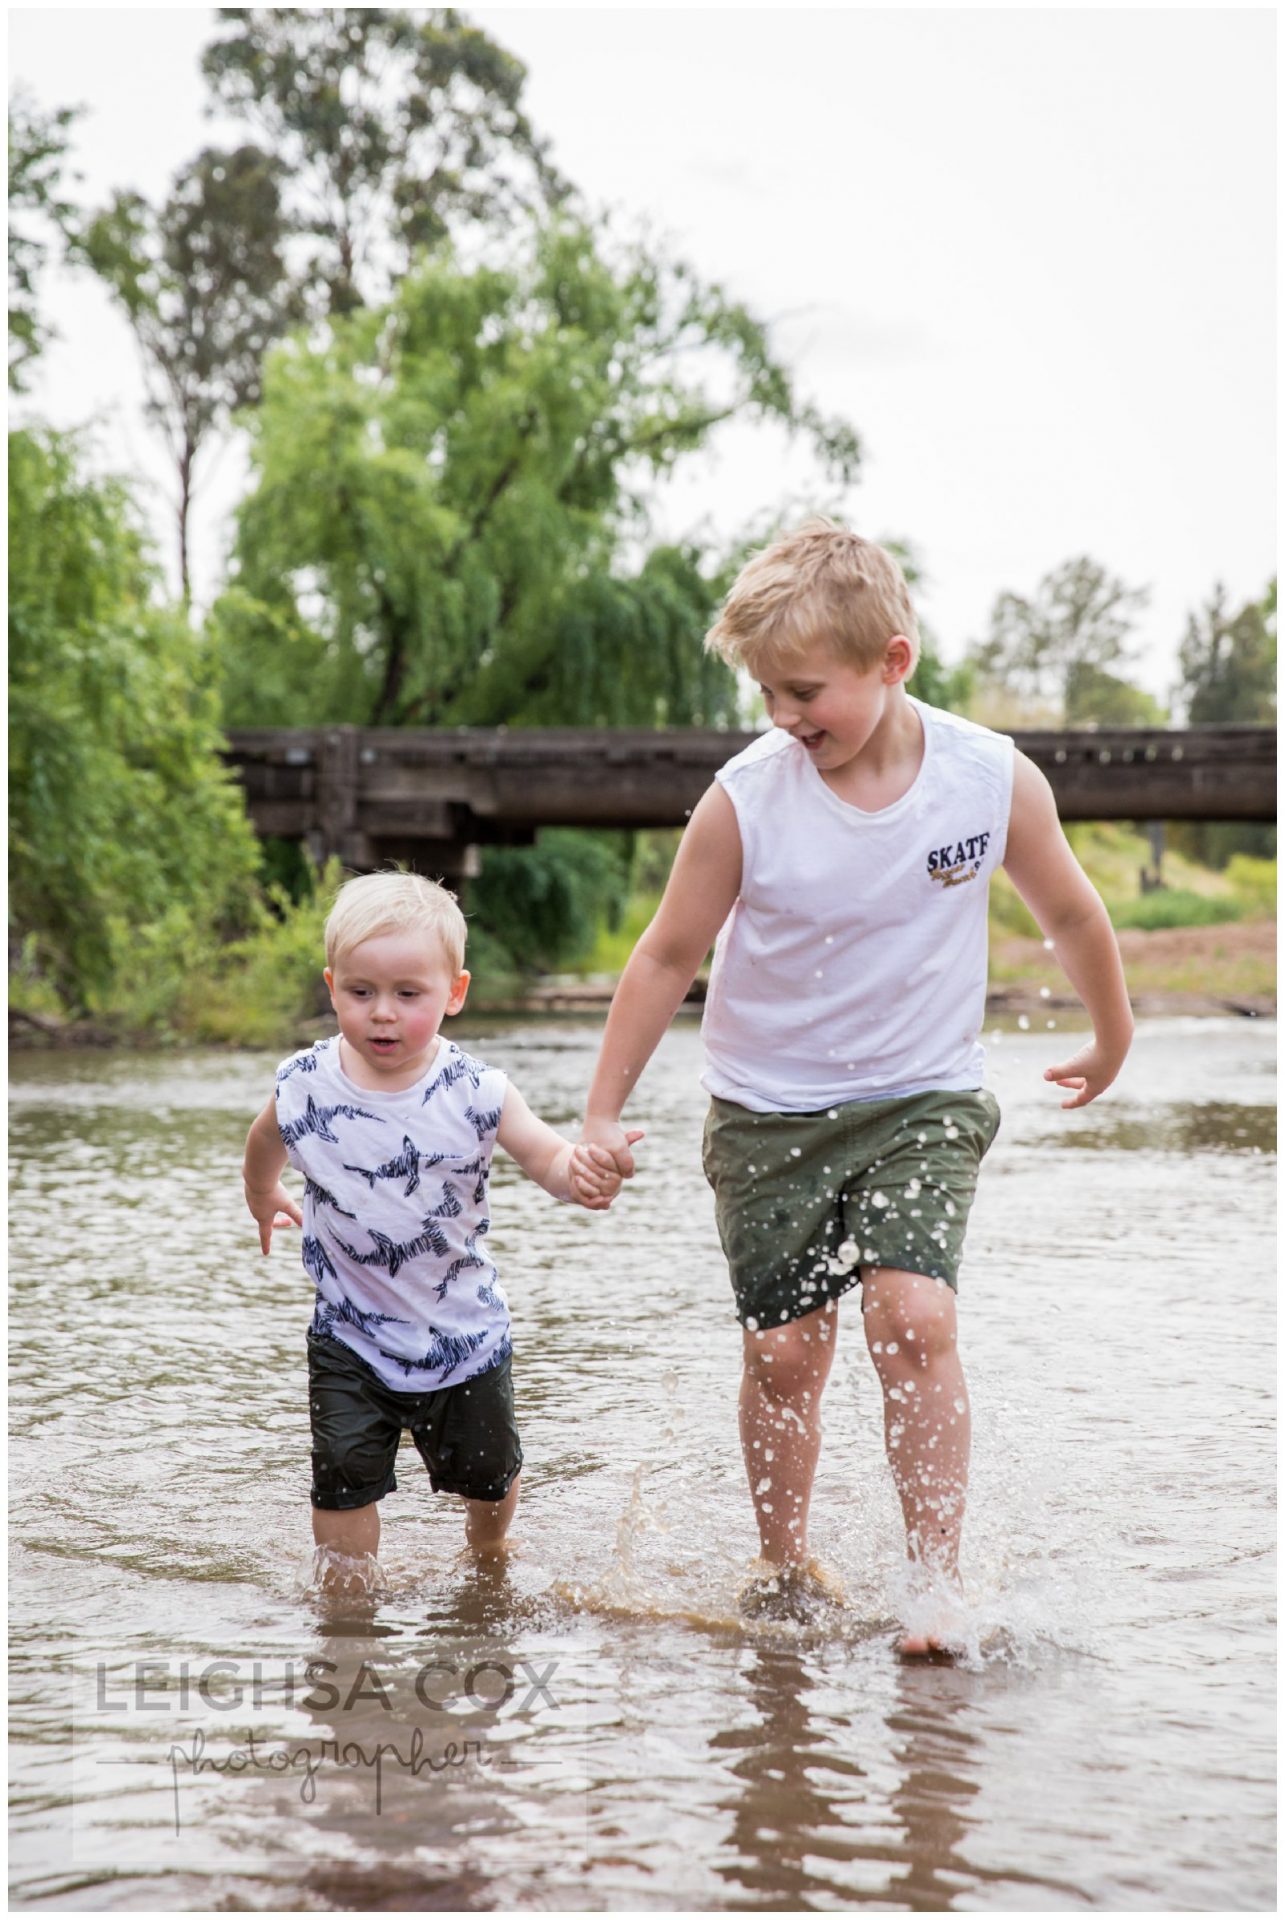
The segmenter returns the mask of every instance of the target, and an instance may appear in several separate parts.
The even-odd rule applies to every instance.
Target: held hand
[[[620,1189],[622,1177],[612,1156],[604,1147],[581,1142],[573,1148],[568,1168],[568,1181],[572,1200],[589,1210],[606,1210]],[[640,1132],[626,1136],[628,1144],[641,1137]]]
[[[1084,1047],[1066,1063],[1046,1070],[1043,1078],[1073,1092],[1073,1097],[1060,1103],[1064,1110],[1086,1106],[1103,1092],[1116,1079],[1123,1062],[1123,1055],[1116,1058],[1094,1040]]]
[[[605,1149],[622,1180],[631,1178],[637,1169],[631,1147],[645,1136],[642,1130],[626,1131],[619,1121],[588,1115],[582,1129],[581,1144]]]
[[[302,1210],[280,1182],[269,1190],[255,1190],[245,1183],[245,1196],[248,1209],[258,1223],[261,1250],[265,1255],[269,1254],[273,1229],[293,1225],[303,1228]]]

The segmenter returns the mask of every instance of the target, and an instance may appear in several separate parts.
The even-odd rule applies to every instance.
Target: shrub
[[[1186,890],[1165,888],[1125,902],[1110,903],[1111,920],[1117,929],[1161,930],[1184,927],[1210,925],[1236,921],[1243,916],[1243,906],[1232,897],[1211,897]]]

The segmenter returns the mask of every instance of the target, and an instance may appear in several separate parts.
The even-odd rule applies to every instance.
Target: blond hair
[[[730,664],[754,673],[767,663],[797,655],[815,643],[827,644],[836,656],[863,670],[877,664],[892,637],[904,634],[917,661],[919,648],[918,627],[903,571],[891,552],[827,519],[816,516],[752,557],[740,571],[704,644]]]
[[[388,933],[421,932],[438,940],[454,977],[463,971],[467,926],[455,896],[440,885],[411,872],[397,870],[368,874],[346,881],[338,891],[325,925],[326,965],[332,969],[338,959],[366,940]]]

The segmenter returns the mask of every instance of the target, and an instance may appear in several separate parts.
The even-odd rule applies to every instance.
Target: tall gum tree
[[[300,252],[296,271],[314,314],[341,314],[386,298],[421,250],[473,227],[496,230],[524,213],[557,205],[568,193],[522,108],[524,65],[453,9],[314,8],[220,9],[219,31],[201,59],[204,76],[221,111],[243,120],[282,162]]]

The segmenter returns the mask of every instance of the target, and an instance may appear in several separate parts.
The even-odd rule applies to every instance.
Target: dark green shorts
[[[328,1510],[351,1510],[376,1502],[396,1488],[394,1465],[403,1429],[407,1429],[429,1472],[432,1489],[478,1500],[503,1500],[523,1462],[515,1416],[510,1357],[478,1376],[423,1394],[399,1393],[386,1386],[366,1363],[339,1340],[308,1333],[308,1355],[313,1467],[312,1506]]]
[[[991,1093],[936,1092],[844,1105],[810,1113],[756,1113],[722,1099],[713,1099],[704,1135],[704,1170],[714,1190],[719,1235],[729,1263],[738,1319],[752,1331],[797,1319],[845,1293],[870,1269],[893,1268],[938,1278],[954,1289],[978,1168],[999,1127],[999,1107]]]

